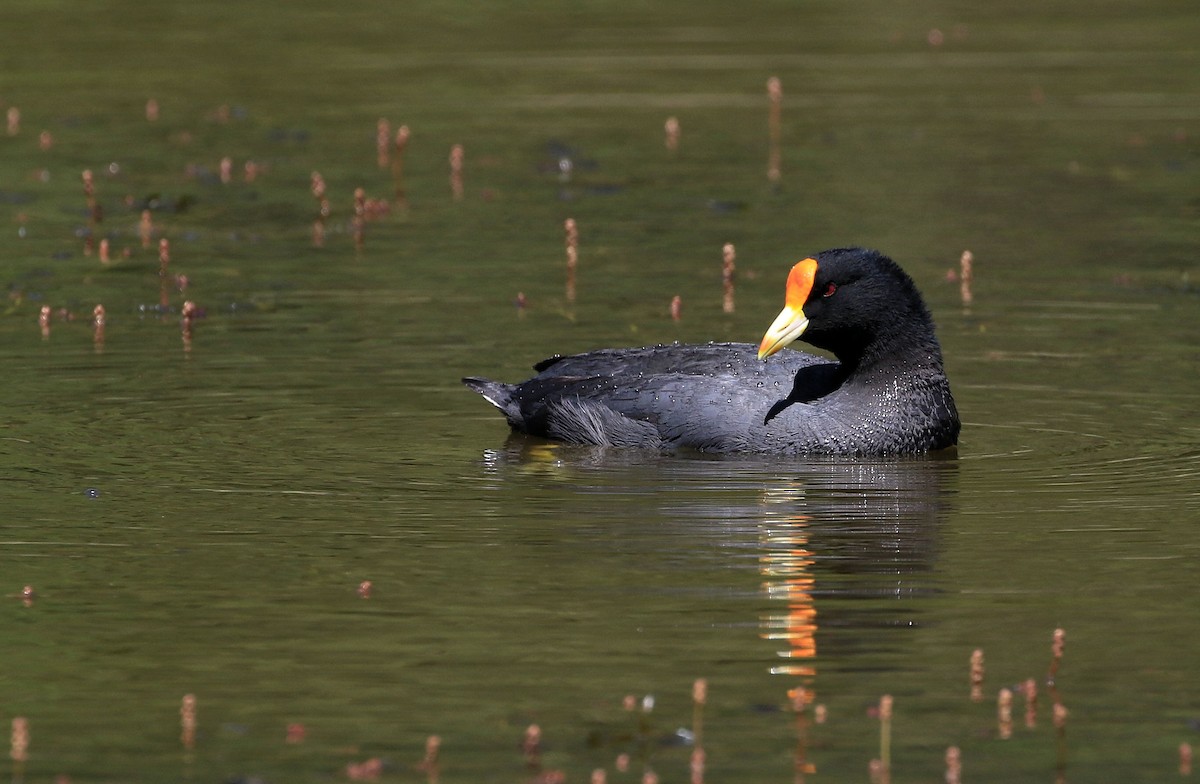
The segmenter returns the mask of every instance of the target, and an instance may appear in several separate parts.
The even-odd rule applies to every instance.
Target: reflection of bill
[[[808,517],[796,514],[783,528],[766,528],[764,544],[768,550],[760,557],[760,568],[765,578],[764,589],[768,598],[786,603],[786,612],[768,614],[761,619],[763,639],[784,641],[787,647],[777,652],[788,663],[771,667],[771,673],[801,677],[800,683],[788,691],[796,721],[795,782],[801,784],[807,774],[816,773],[815,767],[808,760],[808,708],[816,698],[812,686],[816,674],[815,664],[817,619],[813,596],[814,585],[812,552],[808,548]]]
[[[491,487],[509,489],[515,481],[542,491],[547,481],[572,493],[555,495],[554,516],[589,523],[577,530],[589,541],[619,548],[620,580],[639,580],[647,569],[679,586],[673,575],[695,571],[695,593],[650,592],[638,607],[641,618],[662,619],[672,633],[711,623],[731,610],[737,633],[716,640],[743,655],[750,646],[762,668],[764,647],[771,646],[769,672],[782,676],[795,726],[794,784],[802,784],[816,769],[809,757],[809,732],[825,720],[817,682],[818,667],[825,665],[827,681],[839,668],[880,668],[906,658],[895,651],[912,643],[912,634],[886,633],[919,625],[919,599],[935,593],[932,577],[941,523],[951,506],[959,462],[953,459],[798,459],[757,456],[666,455],[654,452],[568,445],[512,434],[503,449],[487,450],[481,465]],[[736,604],[695,603],[694,596],[709,600],[732,583],[761,591],[748,603],[739,590]],[[881,707],[881,772],[890,770],[890,730]],[[693,780],[701,779],[704,763],[698,719],[694,723]],[[753,619],[762,642],[747,643],[741,622]],[[677,618],[681,608],[696,612],[682,627]],[[493,515],[504,514],[498,500]]]
[[[764,639],[785,641],[788,646],[777,654],[788,662],[771,668],[771,673],[809,677],[815,676],[815,668],[817,615],[812,593],[815,581],[812,572],[813,561],[812,553],[808,548],[808,520],[802,515],[797,515],[785,529],[767,529],[764,545],[768,548],[760,560],[762,573],[766,579],[764,588],[768,597],[786,603],[786,612],[769,614],[762,619]]]
[[[937,524],[945,508],[945,478],[958,467],[954,460],[915,460],[812,463],[797,467],[797,477],[765,491],[760,512],[763,551],[759,561],[766,596],[787,606],[784,612],[771,612],[761,619],[762,638],[787,642],[776,654],[785,662],[771,668],[771,673],[813,678],[816,670],[818,615],[814,597],[824,596],[825,614],[836,615],[838,630],[866,627],[914,625],[906,605],[853,605],[853,600],[908,599],[931,591],[917,576],[929,572],[934,558]]]
[[[788,692],[796,723],[795,782],[802,784],[816,769],[808,757],[809,722],[823,723],[824,711],[816,693],[818,615],[814,597],[824,595],[827,613],[841,630],[864,624],[848,603],[857,599],[906,598],[925,592],[914,576],[931,570],[937,525],[944,508],[944,477],[957,466],[953,461],[831,462],[803,466],[792,481],[765,490],[760,514],[763,552],[758,561],[766,597],[783,607],[760,618],[761,638],[781,643],[775,654],[784,662],[771,667],[769,672],[798,679]],[[881,754],[873,781],[890,781],[890,714],[885,721],[881,702]],[[865,623],[908,626],[912,623],[896,614],[907,612],[903,606],[888,607],[880,618],[877,604],[867,610]],[[817,593],[817,572],[821,573],[821,594]],[[836,658],[837,650],[825,653],[826,660]]]

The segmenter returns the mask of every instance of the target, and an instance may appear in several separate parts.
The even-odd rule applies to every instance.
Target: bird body
[[[515,385],[471,377],[462,380],[500,409],[514,430],[572,443],[667,450],[690,448],[702,451],[829,455],[915,454],[955,446],[960,424],[930,317],[913,283],[893,261],[873,251],[840,248],[797,263],[789,277],[787,303],[760,346],[743,343],[677,344],[625,349],[608,349],[547,359],[535,366],[536,376]],[[798,337],[834,352],[837,361],[801,352],[778,350]]]

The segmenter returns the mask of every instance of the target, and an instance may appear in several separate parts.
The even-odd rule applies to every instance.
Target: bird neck
[[[863,379],[881,376],[894,377],[901,375],[911,375],[915,370],[944,374],[942,354],[931,324],[925,324],[915,334],[911,326],[902,330],[880,331],[869,340],[856,344],[856,350],[834,351],[845,369],[849,380]]]

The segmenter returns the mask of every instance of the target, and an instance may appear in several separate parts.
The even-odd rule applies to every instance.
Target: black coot
[[[956,446],[960,425],[930,315],[910,277],[889,258],[875,251],[854,248],[828,250],[795,264],[788,277],[785,306],[757,347],[737,342],[601,350],[544,360],[535,366],[537,375],[517,385],[466,377],[463,382],[502,411],[513,430],[572,443],[667,450],[690,448],[706,451],[826,455],[888,455],[921,453]],[[795,351],[775,353],[798,338],[835,354],[837,361]]]

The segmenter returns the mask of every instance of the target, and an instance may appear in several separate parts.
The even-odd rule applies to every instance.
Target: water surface
[[[1199,742],[1200,690],[1195,664],[1200,391],[1197,387],[1197,17],[1174,3],[916,8],[713,4],[469,9],[452,4],[263,7],[205,1],[178,7],[9,3],[1,29],[37,30],[38,46],[8,47],[0,100],[21,110],[21,130],[0,140],[0,260],[10,295],[0,322],[2,429],[0,720],[29,719],[29,759],[10,768],[27,780],[326,780],[369,758],[385,759],[384,780],[415,781],[426,736],[442,736],[442,781],[526,781],[537,775],[517,747],[528,724],[543,728],[541,767],[578,782],[600,767],[614,780],[688,780],[693,680],[709,680],[702,739],[709,781],[795,781],[798,729],[786,693],[802,685],[828,713],[802,737],[813,780],[861,780],[879,749],[878,697],[893,694],[892,780],[933,780],[955,744],[971,780],[1175,781],[1180,742]],[[934,312],[964,427],[957,460],[836,461],[618,453],[510,438],[496,412],[457,382],[466,373],[516,380],[550,353],[668,341],[757,340],[777,310],[788,266],[806,253],[851,242],[882,248],[911,271]],[[413,127],[403,175],[408,205],[367,226],[361,251],[353,243],[353,188],[393,199],[395,182],[374,160],[378,118]],[[1042,684],[1036,728],[1024,727],[1020,697],[1012,739],[997,737],[995,694],[1032,676]],[[765,80],[784,82],[782,181],[768,184]],[[1054,731],[1045,679],[1055,627],[1068,634],[1056,688],[1070,715],[1062,739]],[[143,204],[173,248],[164,309],[156,248],[142,249],[137,226]],[[332,205],[324,248],[312,247],[311,171],[323,172]],[[562,220],[581,225],[577,297],[566,298]],[[720,260],[725,241],[738,247],[736,312],[722,311]],[[972,305],[948,277],[967,247],[976,255]],[[179,700],[197,695],[197,738],[191,751],[180,743]],[[466,146],[464,198],[453,199],[446,158],[453,143]],[[968,659],[976,647],[986,653],[985,700],[969,700]],[[79,175],[94,169],[104,220],[90,225]],[[110,239],[116,260],[107,266],[82,252],[86,234]],[[185,296],[204,309],[185,345],[179,315]],[[670,114],[683,126],[679,150],[667,152],[661,128]],[[625,710],[624,697],[654,696],[653,711]],[[90,323],[95,303],[107,309],[102,343]],[[247,158],[265,167],[252,184],[240,174]],[[217,174],[225,155],[238,164],[228,185]],[[288,724],[305,726],[303,743],[284,743]],[[41,305],[54,309],[46,337],[37,323]],[[145,120],[146,98],[160,101],[160,120]]]

